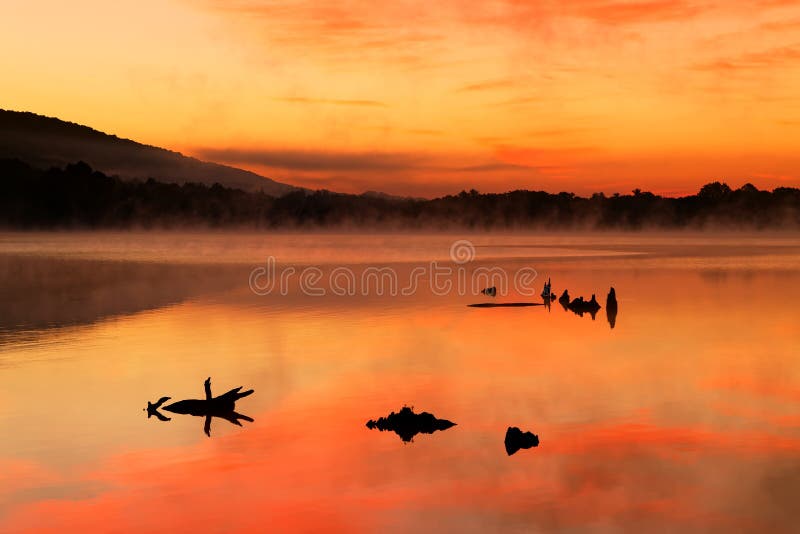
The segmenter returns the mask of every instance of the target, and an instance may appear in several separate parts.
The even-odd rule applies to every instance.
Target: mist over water
[[[800,368],[796,356],[800,341],[800,239],[795,236],[682,234],[241,234],[197,233],[0,234],[0,531],[156,531],[433,531],[699,531],[792,532],[798,518],[794,501],[800,489]],[[360,274],[369,267],[390,267],[400,280],[433,261],[455,268],[449,249],[457,238],[473,243],[475,257],[463,265],[467,278],[482,266],[513,273],[524,267],[535,269],[535,297],[510,290],[493,298],[471,292],[438,295],[423,283],[410,295],[333,294],[327,275],[339,267]],[[241,385],[256,392],[237,401],[236,409],[254,420],[240,427],[215,418],[210,438],[203,434],[203,419],[186,415],[160,421],[143,412],[149,400],[203,398],[203,380],[211,375],[216,395]],[[293,277],[285,294],[254,295],[247,278],[272,255],[278,269],[319,267],[324,296],[310,296]],[[415,433],[410,441],[365,427],[369,420],[400,411],[403,405],[458,424],[443,431]],[[595,316],[574,314],[558,305],[518,308],[470,308],[476,302],[542,301],[538,292],[549,277],[555,294],[596,297],[603,307]],[[509,456],[503,443],[508,426],[536,433],[540,445]],[[604,306],[611,285],[620,303],[612,325]]]

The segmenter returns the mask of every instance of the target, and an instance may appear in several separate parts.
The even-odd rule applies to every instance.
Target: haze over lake
[[[703,531],[790,532],[796,530],[800,489],[800,311],[800,238],[795,235],[629,234],[247,234],[188,233],[0,233],[0,532],[378,531],[519,532]],[[236,402],[242,427],[215,416],[206,435],[203,418],[164,412],[164,422],[142,410],[159,398],[200,399],[208,376],[215,396],[241,385],[255,393]],[[406,439],[365,425],[407,406],[456,424]],[[557,296],[566,288],[572,297],[596,295],[603,308],[594,316],[575,314],[559,305],[506,308],[468,308],[481,302],[543,302],[539,294],[548,277]],[[272,257],[277,275],[295,269],[284,291],[253,292],[253,271],[268,266]],[[509,274],[507,286],[494,298],[473,292],[474,273],[482,268]],[[502,439],[510,425],[538,434],[539,446],[508,455]],[[387,269],[397,275],[397,292],[358,285],[366,269]],[[432,266],[451,269],[452,290],[441,291],[429,283]],[[337,294],[336,269],[354,274],[355,290]],[[612,322],[604,303],[613,285],[620,305]],[[310,267],[321,273],[310,293],[299,274]],[[474,257],[453,257],[456,242],[470,245]],[[425,270],[412,291],[401,293],[417,268]],[[518,272],[533,273],[524,285],[513,283]]]

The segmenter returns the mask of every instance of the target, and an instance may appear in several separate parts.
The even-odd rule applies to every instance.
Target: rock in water
[[[570,304],[570,298],[569,293],[567,289],[565,289],[559,299],[558,299],[561,304],[566,307]]]
[[[611,287],[607,297],[606,306],[608,308],[612,307],[616,309],[617,307],[617,302],[616,295],[614,287]]]
[[[618,306],[614,287],[611,287],[608,296],[607,295],[606,308],[607,318],[611,329],[615,328],[616,319],[618,311]]]
[[[410,442],[418,433],[431,434],[437,431],[442,431],[450,428],[456,424],[447,420],[437,418],[432,414],[424,412],[418,414],[413,412],[412,408],[405,406],[398,412],[391,412],[387,417],[381,417],[376,420],[369,420],[366,424],[367,428],[394,432],[405,442]]]
[[[530,432],[523,432],[517,427],[509,427],[507,430],[504,443],[508,455],[511,456],[521,449],[528,449],[539,445],[539,440],[538,436]]]
[[[496,286],[491,286],[493,287],[488,287],[481,290],[481,293],[488,296],[495,297],[496,297],[497,291]]]

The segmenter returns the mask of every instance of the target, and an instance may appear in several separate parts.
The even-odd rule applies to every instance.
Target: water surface
[[[658,235],[244,235],[196,234],[3,234],[0,243],[0,532],[111,531],[115,532],[412,531],[709,531],[792,532],[800,515],[795,504],[800,491],[800,312],[800,241],[795,237]],[[491,299],[468,292],[438,295],[423,284],[411,295],[308,296],[293,280],[286,294],[254,295],[247,284],[251,270],[275,256],[278,268],[316,266],[326,275],[336,268],[390,267],[402,277],[434,260],[454,268],[536,269],[536,290],[550,276],[555,291],[604,299],[610,285],[616,288],[620,309],[612,330],[605,311],[580,317],[560,307],[472,308],[466,305]],[[242,384],[256,393],[237,402],[236,410],[255,420],[240,427],[215,417],[206,437],[203,418],[172,414],[170,422],[149,418],[142,408],[165,394],[177,399],[203,398],[203,380],[210,375],[215,395]],[[406,405],[456,423],[453,427],[405,440],[364,425]],[[540,446],[508,455],[502,442],[509,425],[538,434]],[[450,245],[460,238],[475,244],[475,260],[463,265],[449,262]],[[494,301],[542,301],[511,290]]]

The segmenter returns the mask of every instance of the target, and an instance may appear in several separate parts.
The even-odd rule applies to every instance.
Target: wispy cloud
[[[532,166],[526,165],[512,164],[500,162],[489,163],[471,166],[461,167],[455,170],[466,172],[484,172],[507,171],[533,170],[538,168]]]
[[[575,14],[601,24],[617,25],[651,23],[688,19],[697,15],[710,8],[710,4],[677,0],[656,0],[652,1],[637,2],[627,1],[612,1],[608,2],[586,1],[576,3]]]
[[[790,165],[772,161],[795,148],[791,136],[795,125],[776,121],[794,118],[800,57],[800,44],[793,32],[800,28],[800,4],[795,0],[499,0],[488,2],[465,0],[370,2],[363,0],[197,0],[212,6],[232,42],[245,49],[256,69],[268,63],[257,89],[275,99],[259,98],[265,118],[276,108],[274,128],[249,131],[227,139],[268,147],[264,150],[206,150],[209,158],[320,179],[375,180],[378,190],[382,181],[416,180],[406,193],[461,172],[467,180],[486,180],[539,173],[576,185],[620,179],[634,187],[657,184],[691,188],[728,161],[768,162],[778,174]],[[663,159],[688,146],[710,152],[707,158],[684,156],[681,169],[664,170]],[[653,135],[641,134],[652,124],[664,125]],[[310,150],[279,150],[275,146],[306,147]],[[346,120],[360,109],[365,120]]]
[[[794,31],[800,29],[800,19],[791,19],[787,20],[780,20],[763,23],[757,28],[762,31],[774,31],[778,32],[789,31]]]
[[[562,128],[558,128],[535,130],[526,133],[528,137],[560,137],[574,135],[598,130],[598,128],[578,127],[564,127]]]
[[[542,104],[549,101],[541,97],[535,96],[522,96],[520,97],[516,97],[510,98],[493,103],[492,105],[498,107],[505,107],[526,106],[536,104]]]
[[[386,103],[377,100],[359,99],[331,99],[300,97],[276,97],[272,100],[283,102],[297,104],[321,104],[330,105],[353,106],[380,107],[389,107]]]
[[[511,137],[497,136],[482,136],[473,138],[474,141],[480,144],[489,145],[493,146],[497,145],[510,143],[513,139]]]
[[[468,84],[460,87],[455,92],[475,92],[495,90],[501,90],[516,87],[521,83],[518,79],[507,78],[503,79],[488,80],[480,82]]]
[[[204,158],[219,162],[270,167],[303,171],[347,171],[351,172],[372,171],[400,171],[418,168],[427,162],[428,158],[422,154],[391,152],[340,152],[308,150],[258,149],[213,148],[200,148],[194,151]]]
[[[785,65],[800,61],[800,44],[797,45],[778,47],[758,52],[754,52],[728,57],[718,59],[703,63],[699,63],[692,66],[694,70],[714,72],[726,72],[752,70],[770,68],[779,65]]]
[[[289,50],[304,57],[321,59],[332,64],[390,63],[408,68],[428,64],[433,52],[439,52],[446,41],[446,36],[417,28],[426,28],[432,25],[422,23],[427,10],[415,10],[403,3],[377,3],[358,0],[344,2],[332,0],[205,0],[206,7],[224,15],[241,28],[248,28],[257,39],[261,39],[268,50]]]
[[[429,136],[441,136],[445,134],[444,130],[432,129],[407,129],[406,132],[412,134],[416,135]]]

